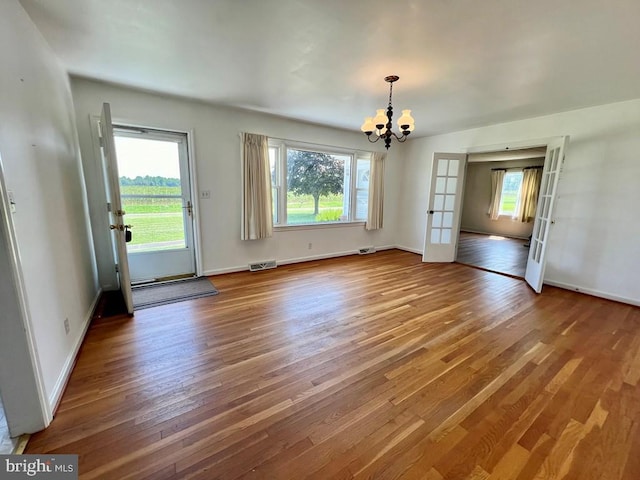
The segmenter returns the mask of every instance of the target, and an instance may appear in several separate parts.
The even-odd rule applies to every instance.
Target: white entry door
[[[455,258],[461,212],[462,192],[467,155],[450,153],[434,153],[425,244],[423,262],[453,262]]]
[[[107,192],[107,200],[110,207],[109,212],[110,228],[113,233],[115,256],[117,264],[116,268],[120,288],[129,314],[133,314],[133,303],[126,242],[128,226],[124,221],[124,211],[121,203],[119,183],[118,164],[114,139],[110,107],[108,103],[104,102],[99,125],[100,145],[107,176],[106,188]]]
[[[195,276],[194,219],[194,206],[191,193],[187,135],[183,133],[121,126],[116,125],[114,131],[119,171],[119,187],[127,225],[131,225],[131,240],[126,244],[132,282],[153,282]]]
[[[550,226],[553,222],[552,218],[554,207],[559,176],[564,158],[564,153],[568,140],[565,136],[548,143],[537,208],[525,276],[525,280],[537,293],[541,293],[545,268],[549,232]]]

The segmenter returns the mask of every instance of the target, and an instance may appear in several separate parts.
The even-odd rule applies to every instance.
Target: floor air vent
[[[361,255],[369,254],[374,253],[376,252],[375,247],[371,246],[372,247],[364,247],[359,249],[358,253]]]
[[[270,269],[276,268],[277,266],[276,261],[274,260],[269,260],[269,261],[253,263],[249,264],[249,270],[252,272]]]

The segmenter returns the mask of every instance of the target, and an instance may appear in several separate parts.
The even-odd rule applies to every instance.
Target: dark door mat
[[[207,277],[200,277],[183,280],[133,287],[133,299],[134,309],[138,310],[146,308],[180,302],[187,300],[205,297],[215,295],[219,293]]]

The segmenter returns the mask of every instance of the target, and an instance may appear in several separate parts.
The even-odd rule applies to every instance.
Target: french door
[[[443,153],[434,153],[425,244],[423,262],[453,262],[455,258],[460,221],[463,183],[467,157],[466,154]]]
[[[195,276],[194,219],[194,206],[192,198],[188,154],[188,144],[186,134],[173,132],[116,126],[114,132],[119,174],[118,182],[126,223],[131,226],[131,234],[127,249],[132,283],[153,282]]]
[[[549,231],[551,225],[559,177],[564,158],[564,154],[568,140],[568,137],[561,137],[548,144],[538,200],[537,208],[525,276],[525,280],[537,293],[541,293],[546,262]]]

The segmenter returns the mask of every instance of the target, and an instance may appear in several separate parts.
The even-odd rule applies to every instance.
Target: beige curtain
[[[537,168],[527,168],[523,170],[523,177],[519,201],[518,202],[516,211],[513,218],[521,222],[525,223],[533,221],[535,217],[537,205],[537,201],[542,177],[542,168]]]
[[[268,138],[263,135],[241,133],[242,152],[243,194],[241,240],[248,240],[258,239],[271,237],[273,233],[272,202],[271,176],[270,171],[268,148]]]
[[[383,228],[383,212],[384,190],[384,166],[386,153],[378,152],[373,152],[371,160],[369,182],[368,213],[366,225],[366,230],[376,230]]]
[[[503,184],[503,181],[505,176],[506,170],[502,169],[493,169],[491,172],[491,200],[488,212],[488,214],[491,220],[497,220],[499,217],[500,204]]]

